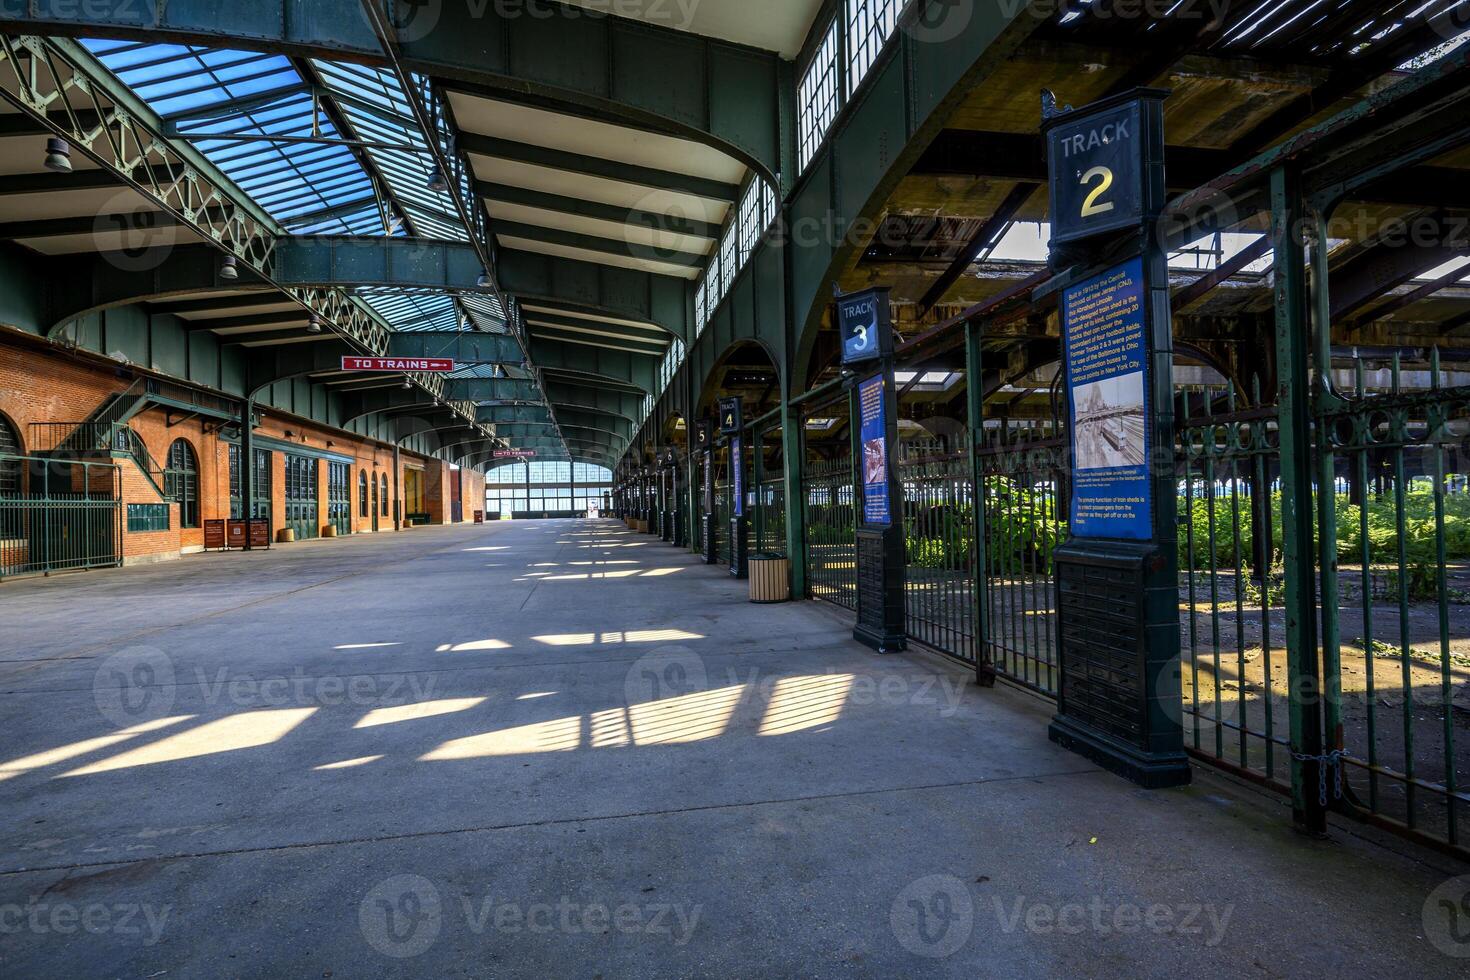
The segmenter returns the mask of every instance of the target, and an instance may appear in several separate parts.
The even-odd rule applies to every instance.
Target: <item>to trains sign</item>
[[[456,361],[450,358],[411,358],[343,356],[342,361],[342,370],[356,372],[396,372],[449,373],[456,370]]]

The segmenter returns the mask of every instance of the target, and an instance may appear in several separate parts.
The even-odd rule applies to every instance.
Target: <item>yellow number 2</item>
[[[1080,183],[1085,186],[1097,179],[1097,184],[1086,197],[1083,203],[1080,214],[1084,218],[1112,211],[1115,205],[1111,202],[1098,203],[1098,199],[1110,189],[1114,178],[1111,170],[1103,166],[1097,166],[1090,169],[1081,176]]]

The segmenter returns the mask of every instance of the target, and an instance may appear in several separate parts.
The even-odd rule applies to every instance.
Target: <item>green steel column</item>
[[[965,324],[965,342],[968,421],[967,428],[967,442],[974,526],[974,555],[972,563],[973,574],[971,595],[973,618],[976,682],[983,686],[994,686],[996,678],[993,662],[989,658],[987,609],[988,603],[987,532],[983,481],[979,451],[983,441],[983,416],[982,325],[972,321]]]
[[[1337,535],[1336,465],[1331,438],[1325,424],[1315,427],[1318,532],[1317,536],[1320,591],[1324,730],[1326,734],[1326,750],[1331,751],[1342,747],[1341,682]],[[1310,263],[1316,366],[1314,397],[1325,399],[1333,396],[1330,373],[1331,357],[1331,294],[1328,274],[1330,245],[1327,222],[1332,206],[1328,201],[1314,201],[1312,209],[1313,233],[1310,245]],[[1329,787],[1329,804],[1335,801],[1335,783]]]
[[[802,470],[806,453],[800,409],[791,405],[788,398],[783,394],[781,413],[783,456],[783,470],[786,498],[786,551],[790,560],[791,592],[793,599],[807,598],[808,557],[805,544],[805,493],[802,481]]]
[[[1322,724],[1319,692],[1313,549],[1312,437],[1311,433],[1308,311],[1305,267],[1301,235],[1305,213],[1297,175],[1282,167],[1271,174],[1271,229],[1275,265],[1275,313],[1283,535],[1285,606],[1293,808],[1298,829],[1313,833],[1326,832],[1325,808],[1322,803]]]
[[[245,521],[245,529],[243,550],[248,551],[253,550],[250,531],[254,496],[254,451],[253,420],[255,408],[254,392],[251,392],[245,399],[241,420],[241,432],[239,450],[242,517]]]

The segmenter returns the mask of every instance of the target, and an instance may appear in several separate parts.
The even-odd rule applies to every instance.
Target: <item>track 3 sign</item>
[[[878,287],[836,298],[839,329],[842,341],[842,364],[851,364],[878,358],[892,351],[892,332],[889,305],[889,290],[885,287]]]
[[[345,371],[360,372],[398,372],[449,373],[456,370],[456,361],[451,358],[408,358],[343,356],[341,369]]]

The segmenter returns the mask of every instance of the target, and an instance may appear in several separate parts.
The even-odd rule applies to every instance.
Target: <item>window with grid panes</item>
[[[739,230],[739,240],[738,267],[743,268],[748,262],[758,242],[763,229],[761,223],[761,189],[764,185],[761,180],[755,179],[751,183],[741,201],[738,220]]]
[[[851,96],[866,76],[894,30],[898,16],[908,0],[847,0],[847,41],[848,59],[847,96]]]
[[[814,157],[834,119],[838,108],[838,80],[839,27],[838,20],[834,18],[816,51],[811,62],[802,74],[798,85],[798,134],[799,168],[803,171]]]

